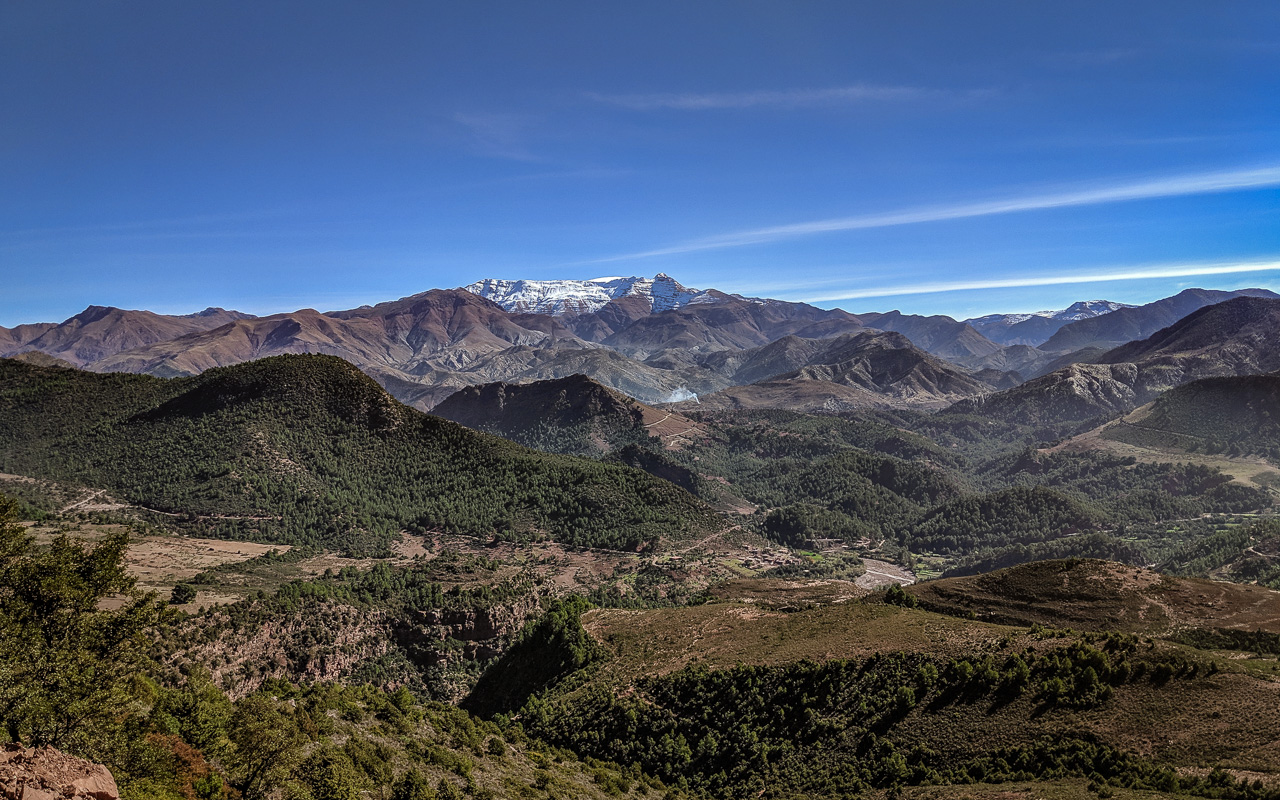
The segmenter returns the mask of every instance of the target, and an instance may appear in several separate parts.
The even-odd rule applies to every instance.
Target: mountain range
[[[1192,796],[1206,800],[1269,800],[1253,777],[1275,781],[1273,681],[1280,647],[1280,535],[1271,465],[1279,456],[1280,297],[1199,293],[1065,323],[1052,336],[1106,319],[1124,312],[1119,331],[1201,304],[1143,339],[1066,353],[994,342],[965,321],[891,313],[858,315],[795,303],[715,295],[655,311],[652,286],[577,312],[529,313],[457,288],[330,314],[310,309],[260,318],[215,310],[186,318],[95,308],[64,323],[4,331],[11,358],[0,360],[0,489],[0,533],[6,537],[10,595],[70,592],[90,635],[153,608],[157,595],[130,593],[132,605],[110,612],[98,600],[133,585],[96,577],[140,569],[176,608],[145,630],[124,627],[147,661],[50,657],[32,667],[28,636],[0,652],[13,697],[54,697],[1,722],[9,732],[65,707],[76,674],[120,700],[77,724],[120,748],[68,747],[108,762],[128,790],[121,797],[706,797],[1005,797],[1035,793],[1064,798]],[[252,780],[247,758],[272,758],[272,785]],[[1177,732],[1176,746],[1150,746],[1153,725]],[[292,741],[287,759],[258,744]],[[427,415],[396,401],[386,388],[433,411]],[[660,392],[674,402],[655,405],[634,398]],[[32,582],[38,568],[70,579]]]
[[[1103,300],[1077,302],[1062,310],[1051,310],[1020,314],[994,314],[964,321],[989,339],[1002,345],[1024,345],[1037,346],[1042,344],[1063,327],[1071,323],[1104,315],[1120,309],[1133,307],[1125,304]]]
[[[950,413],[980,412],[990,419],[1035,424],[1051,421],[1080,421],[1134,409],[1167,390],[1202,378],[1255,375],[1280,370],[1280,299],[1245,294],[1215,305],[1205,306],[1147,338],[1121,345],[1092,359],[1095,363],[1072,364],[992,396],[965,400],[946,410]]]
[[[610,302],[633,298],[648,306],[649,313],[656,313],[692,304],[715,302],[727,296],[719,292],[686,288],[664,273],[660,273],[652,279],[640,277],[609,277],[586,280],[514,280],[486,279],[467,285],[463,289],[495,302],[506,310],[514,313],[567,314],[584,314],[598,311]]]
[[[1059,311],[987,316],[968,320],[890,312],[857,314],[805,304],[687,288],[663,273],[651,278],[604,278],[587,281],[482,280],[461,289],[434,289],[397,300],[341,311],[301,310],[261,317],[215,308],[184,316],[93,306],[63,322],[0,328],[0,357],[38,352],[90,371],[143,373],[164,377],[192,376],[214,368],[281,354],[318,353],[338,356],[361,368],[401,401],[427,411],[461,388],[494,382],[519,383],[584,375],[644,403],[682,402],[702,396],[715,408],[781,407],[796,410],[845,410],[864,407],[937,408],[1023,386],[1080,385],[1113,372],[1080,364],[1120,364],[1162,358],[1158,380],[1154,361],[1145,370],[1141,388],[1128,381],[1134,403],[1158,388],[1209,374],[1204,366],[1189,367],[1171,354],[1112,354],[1112,348],[1152,335],[1200,309],[1236,297],[1277,298],[1261,288],[1227,292],[1192,289],[1144,306],[1084,300]],[[1252,342],[1232,349],[1232,375],[1251,362]]]

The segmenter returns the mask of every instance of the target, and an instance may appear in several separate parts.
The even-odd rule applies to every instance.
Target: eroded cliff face
[[[113,776],[105,766],[72,756],[50,747],[26,748],[16,744],[0,744],[0,800],[119,800],[119,792]]]
[[[412,609],[399,614],[330,600],[312,602],[286,612],[256,601],[241,609],[225,609],[188,620],[181,636],[187,643],[171,660],[172,666],[199,665],[208,668],[214,681],[235,700],[256,691],[266,680],[274,678],[310,682],[339,681],[353,678],[391,687],[407,684],[447,701],[465,695],[479,670],[475,666],[499,655],[528,619],[537,614],[542,604],[541,596],[532,592],[503,603],[469,608]]]

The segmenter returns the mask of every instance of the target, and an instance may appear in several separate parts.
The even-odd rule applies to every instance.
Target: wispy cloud
[[[702,251],[746,246],[811,235],[988,216],[1047,209],[1093,205],[1147,199],[1227,192],[1280,185],[1280,165],[1250,169],[1190,174],[1148,180],[1082,188],[1074,188],[979,202],[919,207],[889,212],[827,219],[745,230],[692,240],[666,247],[598,259],[588,263],[616,262]]]
[[[1027,275],[985,280],[943,281],[859,288],[804,298],[804,302],[832,302],[857,299],[979,290],[1079,284],[1137,280],[1211,276],[1244,273],[1280,272],[1280,261],[1263,262],[1209,263],[1164,265],[1144,267],[1117,267],[1104,271],[1051,275]]]
[[[588,92],[587,97],[594,101],[637,111],[672,110],[714,110],[759,108],[763,107],[792,108],[833,106],[866,101],[915,99],[949,94],[941,90],[904,86],[859,84],[849,86],[809,89],[772,90],[720,93],[661,93],[612,95]]]
[[[452,121],[461,128],[468,140],[469,146],[476,152],[482,155],[521,161],[539,161],[527,148],[527,137],[534,120],[527,115],[503,113],[469,113],[459,112],[452,115]]]
[[[1047,53],[1043,56],[1044,60],[1051,64],[1073,67],[1083,67],[1110,66],[1122,61],[1130,60],[1140,55],[1142,51],[1135,48],[1108,48],[1104,49],[1083,50]]]

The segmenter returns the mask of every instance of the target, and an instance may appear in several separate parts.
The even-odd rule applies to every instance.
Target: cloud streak
[[[473,150],[480,155],[520,161],[539,161],[528,149],[526,143],[527,134],[534,121],[532,117],[526,115],[502,113],[470,113],[458,112],[452,115],[452,121],[463,130]]]
[[[1280,260],[1264,262],[1181,264],[1155,266],[1142,268],[1120,267],[1103,272],[1050,275],[1028,275],[997,279],[965,281],[944,281],[853,289],[832,294],[804,298],[804,302],[831,302],[857,299],[995,289],[1078,284],[1150,279],[1162,279],[1280,271]]]
[[[1219,193],[1276,186],[1280,185],[1280,165],[1248,169],[1198,173],[1102,186],[1068,189],[980,202],[927,206],[882,213],[826,219],[746,230],[692,240],[666,247],[598,259],[588,263],[624,261],[710,250],[740,247],[820,234],[999,215],[1039,210],[1096,205],[1137,200]]]
[[[588,93],[586,97],[597,102],[637,111],[678,110],[692,111],[761,108],[796,108],[832,106],[867,101],[912,99],[942,95],[942,91],[917,87],[857,84],[852,86],[811,89],[773,90],[721,93],[661,93],[616,95]]]

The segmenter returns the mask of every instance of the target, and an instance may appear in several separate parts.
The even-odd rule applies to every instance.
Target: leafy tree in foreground
[[[94,546],[61,535],[47,548],[38,548],[25,528],[15,523],[15,501],[0,496],[0,718],[9,739],[27,744],[62,747],[109,727],[127,706],[126,685],[143,661],[146,644],[144,632],[158,620],[160,609],[153,595],[140,593],[122,563],[128,540],[124,534],[113,535]],[[118,608],[107,610],[101,606],[109,597]]]
[[[236,747],[236,760],[238,768],[237,788],[249,799],[264,797],[275,787],[287,779],[302,753],[305,739],[292,718],[274,698],[264,695],[252,695],[238,703],[230,728],[230,736]]]

